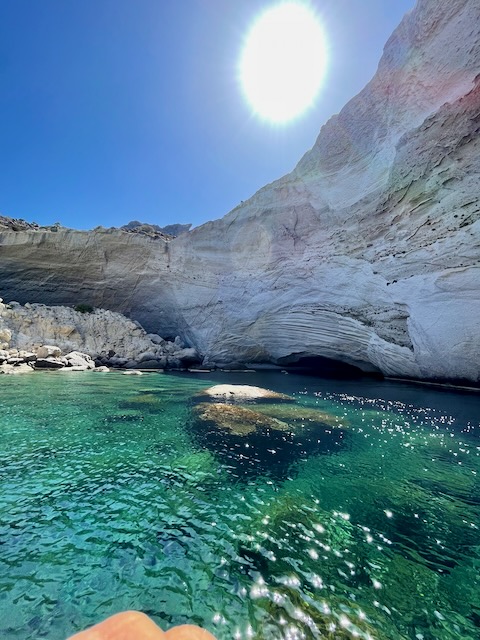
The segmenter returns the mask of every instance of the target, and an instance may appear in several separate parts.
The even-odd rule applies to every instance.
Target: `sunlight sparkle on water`
[[[7,489],[0,496],[0,562],[5,597],[0,603],[0,635],[7,640],[41,637],[61,640],[112,612],[112,593],[127,607],[149,611],[160,625],[181,624],[187,611],[221,640],[263,637],[267,640],[307,639],[332,637],[404,640],[473,638],[478,629],[474,612],[479,595],[478,554],[480,451],[476,434],[478,399],[444,392],[426,396],[423,390],[410,389],[402,401],[379,398],[376,385],[357,381],[351,386],[289,376],[287,385],[277,389],[297,397],[292,405],[263,407],[270,412],[288,412],[289,434],[281,431],[271,456],[272,432],[261,450],[260,438],[201,430],[191,421],[190,406],[195,393],[206,386],[205,377],[158,375],[132,380],[113,374],[100,380],[87,373],[76,379],[49,375],[1,381],[5,437],[0,448],[0,474]],[[276,389],[285,379],[250,373],[252,383]],[[38,614],[32,612],[32,602],[42,603]]]

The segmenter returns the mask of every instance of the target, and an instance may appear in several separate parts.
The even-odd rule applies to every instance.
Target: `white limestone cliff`
[[[321,356],[397,377],[480,380],[480,3],[476,0],[420,0],[389,39],[375,76],[362,92],[324,126],[313,148],[303,157],[292,173],[265,187],[224,217],[169,241],[113,231],[5,231],[0,233],[1,294],[5,297],[60,303],[84,302],[128,313],[162,335],[180,334],[203,354],[208,362],[292,362],[303,357]]]

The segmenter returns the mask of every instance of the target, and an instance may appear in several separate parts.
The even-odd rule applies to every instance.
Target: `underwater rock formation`
[[[210,222],[173,240],[117,230],[76,231],[64,229],[6,228],[0,231],[2,294],[22,301],[35,300],[51,304],[84,302],[129,314],[162,336],[181,335],[205,357],[205,363],[292,363],[312,356],[339,361],[388,376],[479,381],[480,373],[480,112],[480,7],[479,0],[420,0],[388,40],[376,74],[367,87],[324,125],[316,142],[291,173],[265,187],[220,220]]]
[[[259,430],[290,431],[289,425],[277,419],[266,416],[249,408],[241,407],[225,403],[216,403],[201,403],[194,406],[192,412],[196,421],[202,425],[208,426],[219,429],[237,436],[244,436]]]

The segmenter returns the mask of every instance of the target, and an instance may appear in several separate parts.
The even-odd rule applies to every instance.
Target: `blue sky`
[[[365,85],[375,72],[385,42],[404,14],[413,7],[414,0],[308,0],[321,18],[328,41],[329,61],[324,86],[314,106],[302,118],[282,126],[273,126],[253,116],[238,82],[238,63],[246,34],[257,15],[276,1],[241,0],[0,0],[0,214],[45,224],[60,221],[63,225],[82,229],[100,226],[119,226],[133,219],[164,225],[179,222],[199,224],[222,216],[265,184],[287,173],[313,144],[322,125]]]

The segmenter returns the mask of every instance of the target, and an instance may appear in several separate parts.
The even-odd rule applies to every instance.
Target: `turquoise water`
[[[207,627],[221,640],[241,639],[290,640],[317,638],[410,639],[420,640],[475,639],[480,636],[480,480],[479,396],[404,384],[356,381],[329,381],[282,374],[150,374],[146,375],[37,373],[26,376],[2,376],[0,392],[1,437],[0,444],[0,637],[9,639],[44,638],[59,640],[117,611],[134,608],[151,615],[164,629],[188,621]],[[220,382],[254,384],[293,394],[296,400],[287,419],[289,431],[237,436],[195,424],[191,416],[191,398],[198,390]]]

